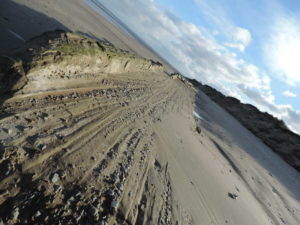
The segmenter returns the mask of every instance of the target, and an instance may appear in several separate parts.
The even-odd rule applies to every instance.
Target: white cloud
[[[244,52],[245,48],[245,46],[241,43],[233,43],[225,42],[224,45],[231,48],[235,48],[239,50],[240,52]]]
[[[293,86],[299,84],[300,84],[300,65],[299,61],[300,57],[300,29],[298,21],[295,21],[295,19],[286,17],[281,15],[277,20],[273,27],[270,39],[265,46],[264,50],[269,66],[274,73],[279,75],[286,83]]]
[[[201,0],[195,0],[195,1],[198,5],[201,11],[213,24],[227,39],[224,44],[224,45],[228,47],[237,49],[241,52],[243,52],[250,43],[252,39],[250,31],[244,28],[236,26],[234,24],[228,17],[226,12],[222,6],[222,5],[218,3],[213,1]]]
[[[294,93],[290,91],[287,90],[282,93],[282,94],[287,97],[297,97],[297,94]]]
[[[233,31],[233,37],[235,41],[236,39],[236,41],[241,43],[246,46],[250,43],[252,38],[251,39],[251,35],[250,32],[246,29],[239,27],[235,27]]]

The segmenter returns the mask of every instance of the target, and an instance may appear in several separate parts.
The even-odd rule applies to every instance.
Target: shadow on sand
[[[21,4],[19,4],[11,0],[1,0],[0,15],[0,28],[1,32],[0,39],[0,119],[12,115],[4,110],[3,104],[7,99],[12,97],[18,86],[26,83],[26,78],[23,76],[27,69],[22,64],[23,58],[12,53],[22,48],[25,42],[47,31],[54,30],[69,31],[69,29],[56,20],[46,15]],[[29,60],[34,56],[28,53],[25,60]],[[56,35],[60,35],[58,31]]]
[[[42,33],[47,31],[60,29],[68,31],[69,29],[55,19],[48,16],[42,13],[21,4],[19,4],[11,0],[1,0],[0,15],[0,28],[1,32],[0,39],[0,51],[8,50],[17,47],[21,44]]]

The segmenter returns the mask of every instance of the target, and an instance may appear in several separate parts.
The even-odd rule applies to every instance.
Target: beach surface
[[[234,118],[181,76],[169,76],[166,72],[175,71],[169,64],[121,28],[106,19],[84,2],[79,0],[51,1],[2,0],[0,10],[0,27],[3,31],[0,37],[0,79],[2,83],[1,91],[0,136],[0,224],[127,224],[228,225],[295,225],[300,224],[300,177],[298,172],[284,161]],[[60,31],[41,33],[56,29]]]

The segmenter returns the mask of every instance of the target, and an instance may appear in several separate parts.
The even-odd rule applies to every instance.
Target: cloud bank
[[[228,42],[224,43],[224,45],[231,48],[236,48],[240,50],[238,51],[244,52],[244,51],[249,44],[250,44],[252,37],[251,38],[251,33],[246,29],[238,27],[234,27],[231,32],[232,33],[232,37],[235,42],[231,42],[231,43]]]

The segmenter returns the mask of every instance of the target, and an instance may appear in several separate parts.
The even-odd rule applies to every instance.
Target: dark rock
[[[161,169],[161,165],[158,160],[155,160],[154,166],[158,168],[159,169]]]
[[[54,185],[54,187],[53,187],[55,192],[57,193],[61,191],[62,190],[62,186],[58,185]]]
[[[23,132],[26,128],[26,127],[22,125],[18,125],[16,126],[15,126],[19,131]]]
[[[238,197],[238,195],[237,194],[228,192],[228,196],[233,199],[237,199]]]
[[[93,217],[93,218],[97,220],[98,218],[98,209],[92,205],[90,205],[88,209],[88,211],[89,215]]]
[[[39,143],[38,148],[43,151],[47,148],[47,145],[45,144],[40,144]]]
[[[60,170],[56,172],[58,173],[58,174],[61,179],[64,179],[66,176],[67,175],[65,171],[64,170]]]
[[[201,133],[201,129],[197,124],[196,131],[199,135]]]
[[[106,193],[107,196],[112,197],[114,196],[114,192],[111,190],[107,190]]]

